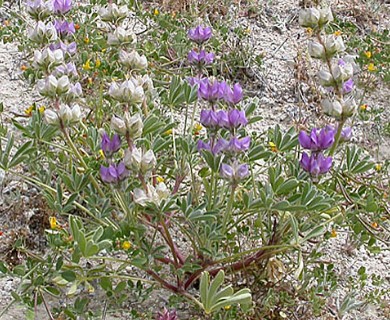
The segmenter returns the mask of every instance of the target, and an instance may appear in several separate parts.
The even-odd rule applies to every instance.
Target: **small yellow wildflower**
[[[382,167],[383,166],[379,163],[378,162],[375,166],[375,170],[379,172],[380,170],[381,172]]]
[[[374,222],[370,225],[374,228],[377,229],[378,227],[378,223],[376,222]]]
[[[104,153],[102,149],[100,149],[99,152],[99,157],[101,158],[105,158],[105,157]]]
[[[342,32],[339,30],[338,30],[334,32],[334,35],[337,36],[341,36]]]
[[[163,177],[159,176],[158,175],[156,179],[158,183],[161,183],[165,181]]]
[[[372,55],[371,51],[365,51],[364,54],[369,60],[372,56]]]
[[[194,135],[199,135],[199,133],[203,128],[201,124],[200,123],[196,123],[194,126],[193,131]]]
[[[38,110],[41,114],[44,113],[45,109],[46,109],[45,106],[42,106],[38,108]]]
[[[26,71],[28,69],[26,65],[23,65],[19,68],[23,71]]]
[[[85,36],[87,37],[84,37],[84,42],[85,44],[89,44],[90,42],[90,41],[89,37]]]
[[[59,226],[58,226],[56,218],[54,216],[50,216],[49,218],[50,228],[54,230],[54,229],[58,229]]]
[[[124,241],[122,244],[122,249],[125,250],[129,250],[131,247],[131,243],[128,241]]]
[[[4,23],[4,24],[7,28],[10,24],[9,20],[5,20]]]
[[[367,110],[367,106],[368,105],[364,104],[360,106],[360,110],[362,111],[366,111]]]
[[[90,76],[87,80],[89,85],[91,85],[93,82],[93,80]]]
[[[372,72],[377,70],[376,66],[372,63],[368,63],[370,64],[367,66],[368,71]]]
[[[251,33],[251,29],[249,27],[245,29],[244,32],[244,33],[249,34]]]
[[[153,16],[158,16],[160,13],[158,9],[156,8],[155,7],[153,14],[155,15]]]
[[[309,27],[309,28],[306,29],[306,33],[309,35],[312,35],[313,33],[313,29]]]
[[[103,48],[101,51],[102,53],[106,52],[107,48]]]
[[[173,133],[173,129],[170,129],[166,131],[163,133],[166,135],[171,135]]]
[[[26,110],[25,108],[24,112],[25,114],[30,117],[31,115],[32,117],[32,113],[35,108],[34,105],[29,106]]]
[[[75,30],[79,30],[80,29],[80,25],[78,24],[73,25],[75,26]]]
[[[277,147],[274,143],[270,141],[269,144],[269,146],[272,152],[277,152],[278,151]]]
[[[331,237],[333,238],[337,237],[337,233],[335,229],[332,229],[331,233]]]
[[[231,305],[228,305],[223,308],[226,310],[230,310],[231,309]]]
[[[98,57],[95,62],[95,67],[98,68],[99,68],[101,64],[101,61]]]
[[[82,67],[84,71],[85,70],[86,71],[91,70],[90,59],[88,59],[83,65]]]

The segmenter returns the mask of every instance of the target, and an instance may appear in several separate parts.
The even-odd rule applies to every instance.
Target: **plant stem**
[[[333,156],[334,153],[337,147],[338,146],[342,131],[343,127],[345,123],[345,119],[341,119],[339,122],[337,132],[335,136],[335,140],[330,150],[329,155],[329,156]]]
[[[226,211],[224,216],[223,218],[222,233],[225,234],[227,225],[228,223],[231,219],[232,215],[232,211],[235,193],[236,188],[236,184],[234,183],[233,183],[231,188],[231,192],[229,198]]]

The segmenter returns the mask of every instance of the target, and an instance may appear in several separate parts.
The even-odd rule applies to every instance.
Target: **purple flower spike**
[[[231,166],[227,164],[224,163],[221,165],[220,174],[223,178],[229,180],[234,184],[245,178],[249,175],[249,168],[247,164],[238,164],[238,162],[234,162]]]
[[[212,63],[214,59],[215,56],[214,53],[208,53],[203,50],[202,49],[199,53],[193,50],[191,50],[188,55],[188,61],[191,63],[201,65],[207,65]]]
[[[346,127],[342,129],[340,139],[341,141],[345,142],[350,140],[352,136],[352,128],[350,127]]]
[[[178,320],[177,314],[176,310],[169,310],[165,308],[164,308],[163,312],[159,312],[156,318],[156,320]]]
[[[54,12],[61,14],[64,14],[71,10],[72,6],[72,0],[54,0],[53,4]]]
[[[220,138],[214,146],[213,149],[213,154],[215,155],[227,149],[229,145],[229,142],[226,140],[222,138]]]
[[[243,92],[242,88],[239,83],[236,83],[233,87],[233,89],[229,88],[226,91],[225,100],[226,102],[231,104],[234,105],[238,104],[242,99],[243,97]]]
[[[106,132],[104,132],[102,136],[101,148],[103,151],[106,157],[110,157],[116,152],[120,149],[121,145],[121,141],[119,135],[115,134],[111,140],[110,138]]]
[[[212,34],[212,29],[209,27],[205,27],[205,28],[201,26],[197,26],[196,28],[191,29],[188,31],[188,35],[189,39],[199,44],[201,44],[204,42],[205,42],[211,38]]]
[[[106,167],[102,165],[100,168],[100,172],[102,181],[108,183],[117,183],[121,181],[126,178],[128,174],[128,170],[126,168],[124,163],[120,162],[118,165],[112,164],[108,166],[110,167]]]
[[[203,109],[200,114],[200,122],[204,127],[209,128],[214,128],[218,127],[219,123],[218,116],[216,112],[212,110],[207,110]]]
[[[75,33],[75,26],[73,22],[70,22],[57,20],[54,23],[54,25],[59,35],[71,35]]]
[[[197,149],[199,152],[203,150],[206,150],[210,151],[211,149],[210,144],[205,142],[202,140],[198,140],[197,145]]]
[[[330,169],[332,165],[332,157],[327,157],[326,159],[322,153],[315,154],[317,153],[312,153],[310,157],[304,152],[301,159],[300,163],[303,170],[307,171],[310,175],[314,177],[318,177],[320,174],[324,174],[328,172]]]
[[[338,65],[342,67],[346,65],[346,62],[342,59],[340,58],[338,61]]]
[[[229,151],[235,153],[243,152],[248,150],[250,145],[251,140],[252,139],[248,136],[241,139],[239,139],[235,137],[232,138],[229,143],[228,148]]]
[[[354,82],[352,78],[350,78],[350,79],[343,83],[342,87],[343,91],[344,94],[349,93],[353,90],[354,86]]]
[[[315,151],[319,151],[324,150],[332,146],[334,142],[335,131],[325,128],[321,130],[313,128],[309,136],[305,131],[300,131],[298,138],[300,145],[305,149]]]

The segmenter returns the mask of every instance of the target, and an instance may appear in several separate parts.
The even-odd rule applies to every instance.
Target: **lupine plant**
[[[35,254],[20,241],[13,247],[25,257],[26,263],[18,266],[0,263],[1,272],[20,277],[20,286],[12,293],[14,298],[32,308],[43,303],[50,318],[65,316],[75,320],[79,316],[94,317],[129,300],[144,302],[153,290],[164,290],[185,300],[191,313],[211,319],[223,315],[260,317],[263,313],[251,295],[259,294],[258,276],[270,282],[285,281],[287,277],[306,283],[310,258],[304,252],[315,242],[324,243],[336,226],[351,227],[357,238],[374,248],[375,240],[381,238],[371,223],[384,215],[383,186],[367,180],[375,172],[373,163],[362,149],[350,144],[352,129],[345,126],[356,110],[353,59],[344,53],[346,49],[340,36],[326,35],[325,30],[334,17],[329,7],[304,9],[299,16],[299,24],[312,30],[308,50],[310,56],[321,61],[324,67],[317,75],[327,97],[322,102],[323,112],[336,121],[310,131],[283,130],[278,126],[262,134],[253,129],[260,106],[245,99],[245,85],[210,75],[213,65],[219,64],[211,42],[219,33],[205,22],[195,24],[186,32],[191,50],[180,58],[189,67],[178,73],[166,66],[166,76],[160,78],[152,71],[158,60],[142,43],[150,43],[153,31],[144,30],[136,34],[131,25],[138,13],[124,3],[94,1],[91,5],[77,6],[70,0],[36,0],[26,4],[26,10],[34,22],[27,32],[28,73],[31,84],[44,101],[45,109],[35,106],[27,123],[12,121],[25,140],[18,146],[11,135],[1,137],[0,166],[8,175],[15,175],[41,190],[50,211],[50,227],[45,232],[48,248],[42,256]],[[181,311],[168,305],[162,310],[154,310],[150,318],[179,320]],[[94,311],[87,295],[97,291],[105,293],[103,310]],[[50,309],[47,301],[53,299],[69,298],[69,303]],[[238,273],[244,280],[240,285],[234,280]],[[22,162],[26,171],[18,170]]]

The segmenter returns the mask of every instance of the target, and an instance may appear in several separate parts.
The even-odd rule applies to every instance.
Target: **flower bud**
[[[110,86],[108,93],[116,100],[123,103],[137,104],[142,102],[145,96],[143,88],[141,86],[137,86],[133,84],[138,82],[131,79],[125,81],[120,85],[114,82]]]
[[[334,101],[333,102],[328,99],[326,99],[322,101],[321,105],[323,109],[323,111],[326,115],[334,117],[337,119],[340,118],[343,112],[343,108],[341,104],[338,100]]]
[[[352,98],[348,98],[350,99],[345,100],[342,107],[342,115],[345,117],[349,117],[353,115],[356,111],[357,109],[357,105],[354,99]]]
[[[59,95],[66,93],[70,90],[70,82],[68,76],[64,75],[65,76],[61,76],[58,80],[56,92]]]
[[[170,194],[166,186],[163,182],[162,182],[158,184],[156,188],[149,184],[147,186],[147,192],[145,192],[145,190],[137,188],[133,191],[133,198],[134,202],[142,206],[145,206],[150,203],[157,205],[160,205],[161,201],[167,198]]]
[[[309,54],[312,58],[323,59],[325,58],[325,50],[322,44],[312,41],[310,43],[309,41],[308,48]]]
[[[152,150],[148,150],[147,152],[143,154],[141,164],[140,169],[143,174],[145,174],[153,169],[157,163],[157,161],[153,151]]]
[[[124,121],[120,118],[114,115],[111,119],[111,128],[116,132],[122,135],[125,135],[126,133],[126,126],[125,121]]]
[[[329,7],[321,9],[319,9],[320,15],[320,17],[318,23],[320,27],[321,27],[333,21],[334,19],[331,8]]]
[[[332,73],[337,83],[338,82],[339,83],[345,81],[349,79],[353,76],[353,68],[352,64],[348,63],[342,63],[344,64],[339,64],[335,66],[332,67]]]
[[[52,5],[50,1],[34,0],[32,1],[27,1],[26,8],[27,13],[34,19],[38,21],[46,19],[50,15],[53,10]]]
[[[46,109],[44,112],[44,118],[47,123],[51,125],[57,125],[59,122],[59,118],[57,113],[56,112],[49,109]]]
[[[52,75],[51,75],[45,79],[42,79],[37,82],[37,87],[40,94],[44,96],[54,97],[56,94],[58,82],[56,78]]]
[[[62,51],[63,50],[56,49],[58,50],[52,50],[48,48],[45,48],[42,52],[38,50],[34,50],[34,59],[33,64],[32,64],[34,68],[40,68],[44,71],[49,72],[55,67],[63,63],[64,61],[64,55]]]
[[[318,76],[320,84],[325,87],[330,87],[334,85],[334,81],[335,82],[333,77],[332,74],[327,71],[323,70],[322,70],[318,72]]]
[[[66,105],[61,105],[58,114],[61,119],[65,125],[66,125],[78,122],[81,118],[81,111],[80,106],[76,104],[71,109],[68,105],[64,104]]]

